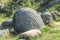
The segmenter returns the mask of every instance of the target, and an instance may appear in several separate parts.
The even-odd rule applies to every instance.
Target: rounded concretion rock
[[[42,13],[40,14],[42,18],[44,23],[50,25],[51,25],[52,21],[52,17],[51,13],[47,11],[47,12]]]
[[[26,7],[25,7],[23,8],[22,8],[17,11],[16,12],[14,15],[13,20],[14,28],[15,32],[19,33],[27,31],[33,29],[40,29],[44,28],[44,24],[42,19],[40,15],[34,10],[30,8]]]
[[[13,26],[13,24],[11,20],[7,20],[9,21],[5,21],[1,24],[2,28],[12,28]]]

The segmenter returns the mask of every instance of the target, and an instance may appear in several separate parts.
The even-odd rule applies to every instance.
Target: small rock
[[[41,33],[41,31],[36,29],[34,29],[21,33],[19,39],[29,39],[30,37],[34,37],[40,35]]]
[[[13,24],[11,20],[7,20],[9,21],[5,21],[1,24],[2,28],[6,28],[4,29],[8,28],[12,28],[13,26]]]
[[[52,17],[51,13],[47,11],[48,12],[40,13],[40,14],[42,18],[44,23],[50,25],[51,25],[52,21]]]
[[[0,37],[3,37],[9,35],[9,30],[7,29],[3,30],[0,30]]]

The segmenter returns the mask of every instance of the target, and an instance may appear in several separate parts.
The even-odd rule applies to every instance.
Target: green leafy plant
[[[31,1],[32,0],[27,0],[23,2],[22,3],[22,7],[29,7],[35,9],[37,9],[35,2]]]
[[[55,5],[48,9],[51,11],[58,10],[58,9],[60,6],[60,2],[56,3],[55,4]]]

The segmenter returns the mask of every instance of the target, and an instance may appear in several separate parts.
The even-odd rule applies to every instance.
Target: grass
[[[56,27],[52,27],[46,26],[45,28],[40,31],[42,32],[41,35],[37,36],[39,37],[30,38],[30,40],[60,40],[60,30],[56,30],[58,29],[54,30],[55,28]],[[0,40],[16,40],[18,37],[18,35],[12,35],[11,33],[6,37],[1,37]]]
[[[0,24],[4,21],[8,20],[12,20],[12,18],[6,17],[5,18],[3,14],[0,14]]]
[[[46,25],[46,27],[40,31],[42,32],[41,35],[38,36],[33,38],[30,38],[30,40],[60,40],[60,30],[57,29],[60,28],[60,27],[56,26],[55,27],[51,27]],[[16,40],[18,37],[18,35],[13,35],[11,32],[10,34],[4,37],[0,37],[0,40]],[[1,19],[0,17],[0,23],[1,23],[6,20],[10,18],[6,18],[2,17]],[[1,25],[0,28],[1,30]],[[56,30],[55,31],[55,29],[56,29]]]
[[[57,19],[56,21],[60,21],[60,17],[58,18]]]
[[[42,34],[39,36],[31,40],[60,40],[60,30],[53,30],[52,27],[45,26],[47,27],[41,30]]]

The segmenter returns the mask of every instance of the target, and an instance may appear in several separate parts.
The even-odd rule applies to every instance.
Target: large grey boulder
[[[33,29],[40,29],[44,28],[44,24],[42,19],[40,15],[34,10],[30,8],[26,7],[25,7],[23,8],[22,8],[16,11],[16,13],[14,15],[13,19],[14,29],[16,33],[20,33],[23,32]]]
[[[40,14],[42,18],[44,23],[50,25],[51,25],[52,21],[52,17],[51,13],[47,11],[48,12],[40,13]]]
[[[13,27],[13,23],[12,20],[7,20],[9,21],[5,21],[1,24],[2,28],[6,29],[7,28],[12,28]]]

